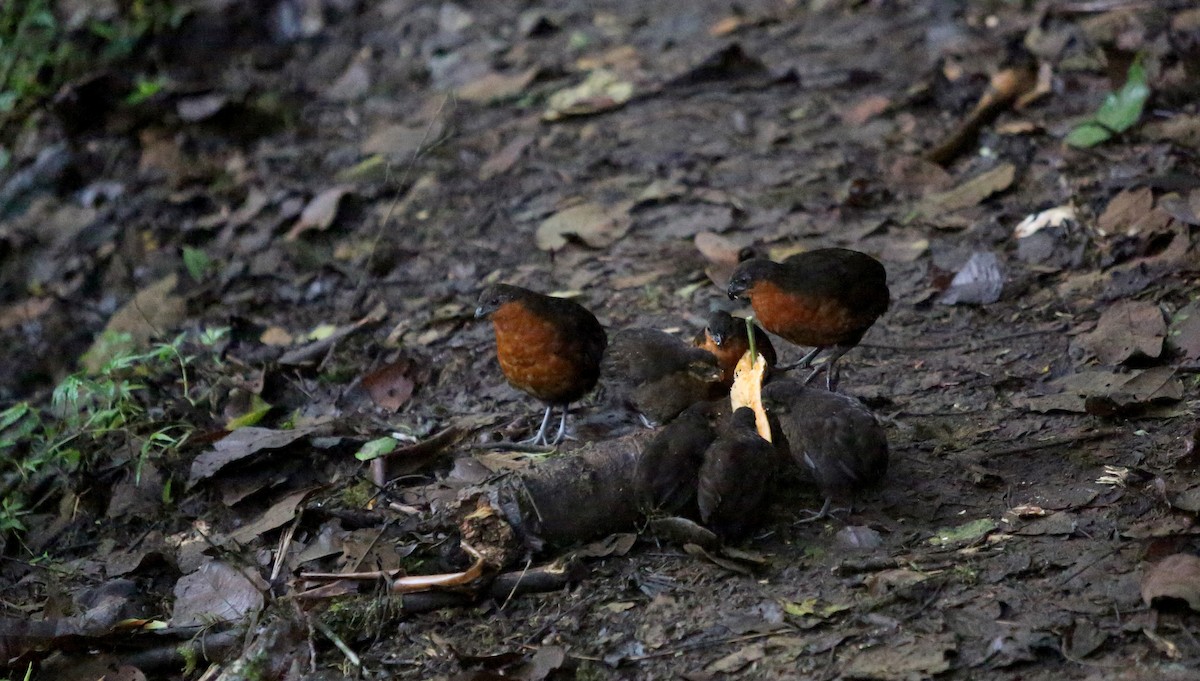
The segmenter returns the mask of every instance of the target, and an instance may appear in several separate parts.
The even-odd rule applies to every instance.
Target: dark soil
[[[886,424],[893,458],[884,486],[829,522],[796,523],[821,497],[795,474],[785,475],[758,530],[733,553],[705,552],[648,534],[585,560],[579,577],[556,591],[481,599],[429,612],[368,612],[340,621],[337,614],[385,596],[345,597],[315,609],[362,659],[358,669],[324,635],[299,627],[294,670],[277,678],[624,678],[1198,679],[1200,616],[1184,607],[1156,610],[1142,600],[1147,567],[1172,554],[1199,554],[1196,455],[1200,325],[1187,321],[1199,288],[1200,17],[1183,2],[913,2],[565,3],[542,9],[526,4],[329,0],[278,5],[307,8],[307,23],[286,23],[274,3],[246,2],[250,23],[204,8],[152,54],[172,85],[144,105],[48,109],[15,139],[0,228],[0,407],[26,398],[41,407],[121,306],[173,273],[174,290],[143,300],[159,338],[190,332],[190,404],[178,375],[146,377],[144,420],[194,428],[190,442],[132,471],[149,423],[97,441],[85,467],[31,491],[26,533],[7,540],[0,589],[7,618],[35,621],[85,612],[79,595],[120,578],[136,584],[127,615],[170,621],[180,579],[214,557],[269,578],[282,533],[294,531],[283,568],[267,592],[263,622],[302,617],[287,602],[303,572],[405,568],[415,574],[462,570],[455,537],[436,521],[459,489],[505,469],[538,466],[537,458],[482,447],[532,433],[542,406],[506,385],[496,365],[491,326],[471,318],[479,289],[495,280],[575,296],[612,332],[632,325],[695,334],[713,303],[728,303],[694,237],[709,232],[776,258],[803,249],[843,245],[876,255],[887,267],[893,305],[843,362],[840,390],[862,398]],[[247,412],[253,394],[273,406],[259,428],[317,428],[247,467],[220,470],[187,485],[195,458],[212,450],[229,419]],[[455,423],[468,430],[460,442],[409,468],[365,513],[367,466],[352,457],[362,442],[400,431],[420,441]],[[1005,105],[943,168],[922,158],[967,118],[995,72],[1043,67],[1051,90],[1021,108]],[[1138,126],[1091,150],[1065,147],[1063,137],[1123,84],[1135,53],[1146,62],[1152,95]],[[555,457],[624,437],[629,448],[646,442],[640,423],[603,386],[573,411],[573,437]],[[634,91],[628,103],[544,122],[552,96],[604,66]],[[975,253],[996,254],[1004,283],[998,301],[945,303],[952,278]],[[47,678],[89,678],[75,648],[56,640],[41,646]],[[136,639],[88,645],[160,678],[197,677],[135,657]],[[544,221],[580,203],[594,203],[603,220],[570,222],[565,243],[546,242]],[[300,489],[314,491],[264,532],[236,532]],[[1021,239],[1013,231],[1024,218],[1063,205],[1074,217]],[[17,194],[12,179],[41,153],[63,159]],[[1008,163],[1014,176],[962,201],[943,193],[978,177],[1001,177]],[[183,267],[184,249],[202,250],[213,264],[198,282]],[[229,326],[215,352],[199,347],[195,333]],[[314,349],[305,335],[324,324],[346,331]],[[1183,575],[1170,593],[1200,604],[1195,578]],[[558,546],[529,557],[531,568],[569,553]],[[325,211],[311,199],[341,186],[346,192]],[[393,405],[367,390],[375,380],[392,389]],[[297,557],[323,541],[331,548],[309,562]],[[786,362],[805,350],[775,340]],[[109,200],[81,203],[104,188]]]

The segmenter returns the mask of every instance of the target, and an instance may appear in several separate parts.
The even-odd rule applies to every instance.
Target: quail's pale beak
[[[740,298],[743,293],[747,290],[746,284],[737,280],[732,280],[727,287],[727,294],[730,299],[736,300]]]

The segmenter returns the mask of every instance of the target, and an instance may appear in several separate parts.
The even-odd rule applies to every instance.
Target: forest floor
[[[9,408],[3,446],[6,536],[0,571],[0,645],[16,679],[37,659],[35,678],[194,678],[116,621],[133,616],[187,630],[223,619],[257,623],[213,659],[234,679],[234,660],[271,658],[280,678],[881,679],[1197,679],[1200,615],[1186,607],[1149,607],[1152,595],[1200,604],[1200,567],[1153,571],[1165,557],[1200,554],[1200,429],[1200,13],[1186,2],[705,2],[423,3],[416,0],[269,2],[200,2],[178,31],[129,67],[165,76],[165,88],[137,104],[113,95],[129,73],[101,73],[75,84],[18,132],[0,188],[0,407]],[[817,491],[787,477],[756,534],[720,556],[638,531],[590,544],[566,587],[428,610],[371,592],[293,608],[299,572],[403,569],[412,575],[462,570],[453,534],[429,523],[462,488],[543,464],[544,457],[494,446],[536,429],[542,406],[506,384],[496,363],[491,324],[472,318],[480,288],[497,280],[575,298],[610,330],[645,326],[693,336],[714,304],[729,304],[719,286],[721,263],[746,246],[775,258],[826,245],[851,247],[877,256],[887,268],[893,305],[843,362],[841,390],[864,400],[886,424],[892,463],[883,487],[834,520],[797,525],[801,510],[820,505]],[[604,385],[573,410],[573,437],[553,457],[648,433]],[[355,451],[393,432],[419,443],[453,425],[464,435],[424,449],[380,495]],[[1102,141],[1087,148],[1063,143],[1115,93]],[[36,630],[28,622],[81,622],[108,612],[103,629]],[[530,570],[570,553],[557,547],[529,556]],[[978,109],[977,126],[933,158]],[[359,656],[359,666],[329,641],[335,636]],[[786,361],[805,350],[776,341]]]

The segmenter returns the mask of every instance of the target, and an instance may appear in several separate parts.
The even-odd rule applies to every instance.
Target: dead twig
[[[1104,438],[1123,433],[1123,429],[1117,428],[1107,428],[1094,431],[1077,433],[1050,438],[1037,442],[1029,443],[985,452],[990,456],[1002,456],[1032,451],[1064,445]]]

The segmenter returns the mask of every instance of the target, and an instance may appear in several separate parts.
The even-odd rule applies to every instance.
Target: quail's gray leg
[[[553,405],[548,405],[539,429],[533,437],[522,442],[528,444],[550,444],[546,439],[546,430],[552,413]]]

